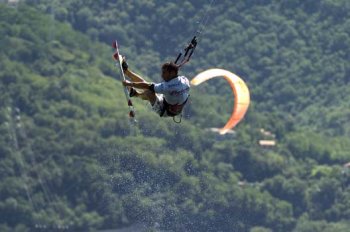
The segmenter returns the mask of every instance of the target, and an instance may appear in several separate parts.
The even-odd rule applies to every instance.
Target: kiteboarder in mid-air
[[[164,63],[162,67],[162,75],[163,81],[160,83],[151,83],[146,81],[140,76],[128,69],[128,65],[125,60],[119,52],[118,44],[116,40],[114,41],[112,45],[115,50],[113,56],[116,61],[116,65],[119,69],[124,87],[124,91],[129,109],[129,117],[135,122],[135,112],[131,97],[139,97],[150,102],[154,111],[158,113],[162,117],[172,117],[175,122],[175,116],[179,115],[181,121],[182,111],[189,97],[190,82],[185,76],[179,76],[178,73],[179,68],[189,61],[197,45],[197,36],[202,34],[210,17],[209,10],[213,8],[214,0],[211,0],[209,6],[201,18],[198,22],[198,26],[195,35],[190,42],[184,49],[184,53],[180,52],[174,62]],[[125,76],[129,77],[131,81],[126,80]]]
[[[189,96],[190,84],[188,79],[184,76],[178,75],[179,66],[173,62],[168,62],[163,64],[161,70],[161,76],[163,80],[162,82],[158,83],[147,82],[139,75],[130,70],[127,63],[123,57],[122,66],[123,70],[126,76],[129,77],[131,81],[125,80],[123,81],[123,85],[129,88],[130,97],[138,97],[144,100],[148,100],[152,106],[152,108],[156,113],[162,117],[173,117],[177,115],[180,115],[187,101]]]
[[[120,73],[122,78],[122,82],[124,86],[124,90],[129,108],[129,118],[135,120],[135,113],[131,97],[138,97],[144,100],[148,100],[152,106],[152,109],[161,117],[173,117],[174,122],[181,123],[182,112],[184,107],[188,100],[189,96],[190,84],[188,79],[184,76],[178,75],[179,68],[189,61],[196,47],[197,43],[196,37],[195,35],[191,41],[184,50],[184,55],[180,52],[174,62],[168,62],[163,64],[161,70],[161,76],[163,80],[162,82],[158,83],[147,82],[139,75],[130,70],[125,58],[119,53],[119,49],[117,41],[114,41],[112,45],[115,50],[113,57],[116,61],[116,66],[119,67]],[[175,116],[180,115],[180,120],[175,122]],[[125,79],[126,75],[131,81]]]

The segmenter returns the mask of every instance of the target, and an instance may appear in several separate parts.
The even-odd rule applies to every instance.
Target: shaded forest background
[[[91,231],[122,228],[141,224],[146,231],[236,231],[243,232],[296,231],[300,232],[337,231],[348,231],[350,215],[350,172],[343,164],[350,162],[350,62],[350,2],[345,0],[299,1],[214,1],[176,1],[166,2],[158,0],[123,1],[31,0],[10,3],[2,0],[0,7],[0,231]],[[198,29],[202,29],[198,47],[190,63],[182,69],[182,73],[191,78],[198,72],[214,67],[224,68],[241,76],[250,88],[252,102],[246,117],[231,134],[220,136],[207,129],[224,125],[231,112],[233,101],[231,90],[225,81],[219,79],[191,89],[191,98],[181,124],[174,124],[171,119],[160,119],[145,102],[135,100],[138,123],[136,127],[129,127],[127,106],[112,58],[111,42],[116,38],[131,67],[151,81],[160,81],[160,64],[173,59]],[[267,147],[259,145],[259,140],[274,140],[277,146]],[[197,23],[207,18],[207,24]]]

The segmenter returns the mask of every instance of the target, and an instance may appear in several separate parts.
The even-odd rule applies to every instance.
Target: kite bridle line
[[[208,12],[212,7],[213,4],[215,0],[211,0],[211,1],[208,8],[207,9],[204,13],[204,15],[199,22],[199,24],[196,31],[194,36],[190,42],[184,49],[185,54],[184,52],[183,58],[182,56],[182,52],[179,53],[174,62],[178,67],[178,68],[182,67],[185,63],[189,62],[190,59],[198,43],[197,39],[201,33],[202,34],[208,22],[209,16]],[[175,115],[172,120],[176,123],[181,123],[182,116],[181,112],[179,121],[175,121]],[[180,62],[178,65],[177,63],[180,59],[182,57],[182,58]],[[187,97],[186,102],[188,99]]]
[[[206,26],[208,22],[209,16],[208,12],[212,7],[215,0],[211,0],[211,1],[208,8],[204,13],[204,15],[199,22],[198,28],[197,29],[195,35],[190,42],[184,49],[185,53],[182,57],[182,52],[179,53],[174,63],[177,64],[179,68],[186,63],[189,62],[190,59],[197,45],[197,39],[199,36],[199,35],[203,33]],[[177,63],[181,57],[183,58],[180,60],[182,61],[178,64]]]

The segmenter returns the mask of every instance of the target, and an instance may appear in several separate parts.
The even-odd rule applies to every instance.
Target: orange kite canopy
[[[224,127],[220,129],[219,134],[223,134],[227,133],[230,129],[234,128],[243,118],[249,106],[250,100],[250,96],[248,87],[242,79],[233,73],[223,69],[209,69],[200,73],[191,80],[191,84],[195,86],[215,77],[224,77],[229,83],[233,91],[234,95],[234,102],[233,111],[230,118]]]

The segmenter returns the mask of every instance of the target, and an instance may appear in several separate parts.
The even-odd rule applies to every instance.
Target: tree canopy
[[[87,1],[28,0],[15,2],[0,1],[0,175],[0,231],[32,231],[49,230],[90,231],[137,226],[153,231],[238,231],[242,232],[293,231],[347,231],[349,227],[350,205],[350,170],[342,164],[349,162],[350,134],[349,110],[350,50],[350,3],[344,0],[300,1],[220,1],[177,1],[143,0],[131,2],[119,1]],[[213,81],[191,89],[191,97],[181,124],[174,124],[171,119],[162,119],[151,111],[149,106],[140,100],[135,100],[137,127],[130,127],[128,120],[128,109],[112,58],[111,42],[117,38],[130,66],[151,81],[159,81],[161,63],[173,59],[198,29],[202,29],[198,47],[191,61],[180,71],[191,79],[197,72],[214,67],[224,68],[238,74],[246,81],[250,89],[252,103],[244,120],[233,133],[221,136],[207,129],[221,126],[228,119],[234,99],[225,81]],[[260,140],[274,140],[277,145],[268,148],[260,144]]]

